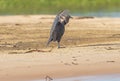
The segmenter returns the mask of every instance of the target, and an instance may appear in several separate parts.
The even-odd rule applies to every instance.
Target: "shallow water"
[[[120,74],[112,74],[110,75],[98,75],[88,76],[74,77],[68,78],[58,79],[54,79],[50,81],[120,81]],[[31,80],[34,81],[47,81],[44,79],[42,80]]]
[[[93,12],[85,13],[81,13],[77,12],[79,13],[72,13],[72,15],[77,16],[88,16],[101,17],[120,17],[120,12]]]

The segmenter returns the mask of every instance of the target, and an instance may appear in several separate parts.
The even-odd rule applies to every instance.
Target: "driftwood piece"
[[[51,52],[52,50],[53,49],[48,50],[44,50],[35,49],[27,51],[24,53],[28,53],[37,52]]]

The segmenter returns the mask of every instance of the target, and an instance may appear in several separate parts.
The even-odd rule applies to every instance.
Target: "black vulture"
[[[65,26],[69,21],[70,18],[73,18],[69,15],[68,10],[64,10],[59,13],[57,15],[54,21],[50,32],[50,36],[48,42],[47,43],[47,47],[49,45],[51,41],[55,41],[53,42],[57,41],[58,43],[58,48],[60,48],[60,42],[63,35],[65,31]]]

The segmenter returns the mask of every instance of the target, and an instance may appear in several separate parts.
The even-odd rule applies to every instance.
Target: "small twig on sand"
[[[51,52],[52,50],[53,49],[48,50],[44,50],[34,49],[32,50],[26,51],[25,53],[37,52]]]
[[[49,76],[47,76],[45,77],[46,81],[49,81],[54,80]]]
[[[114,63],[116,61],[105,61],[109,63]]]
[[[81,17],[75,17],[75,19],[93,19],[95,17],[88,16],[85,16]]]

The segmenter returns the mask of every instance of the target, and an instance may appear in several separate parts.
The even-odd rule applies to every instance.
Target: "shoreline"
[[[112,81],[119,81],[120,80],[120,76],[119,78],[120,74],[109,74],[107,75],[94,75],[86,76],[72,77],[62,78],[54,79],[56,78],[52,79],[52,78],[48,76],[48,78],[49,78],[55,81],[74,81],[78,80],[82,81],[80,80],[85,81],[109,81],[107,80]],[[41,79],[43,80],[31,80],[34,81],[44,81],[46,79]]]

